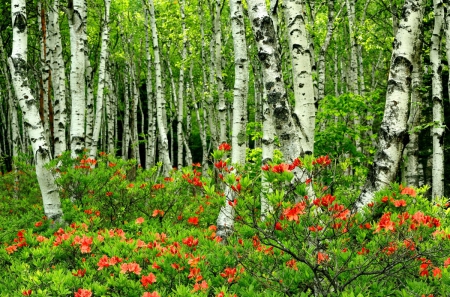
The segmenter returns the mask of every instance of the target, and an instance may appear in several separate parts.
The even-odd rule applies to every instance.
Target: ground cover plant
[[[75,161],[65,154],[50,165],[57,179],[64,206],[65,225],[56,226],[44,217],[32,167],[21,166],[21,171],[9,173],[1,177],[0,260],[0,296],[289,296],[444,296],[450,289],[450,231],[445,200],[433,205],[422,195],[427,189],[417,189],[395,184],[378,193],[374,202],[357,214],[352,207],[357,196],[333,183],[336,168],[328,156],[308,156],[289,164],[283,163],[280,154],[272,163],[262,165],[259,150],[250,151],[245,166],[233,166],[227,158],[229,146],[222,145],[213,155],[214,169],[204,173],[196,165],[173,171],[166,177],[160,176],[160,167],[143,171],[132,161],[124,161],[102,153],[95,160],[82,156]],[[216,234],[215,221],[227,195],[227,204],[233,208],[235,219],[234,231],[225,244]],[[261,217],[261,195],[262,191],[272,207]],[[301,177],[293,180],[294,173]]]

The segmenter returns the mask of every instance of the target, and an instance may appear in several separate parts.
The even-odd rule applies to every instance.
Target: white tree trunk
[[[185,8],[185,1],[183,0],[180,3],[180,10],[182,26],[183,41],[181,62],[179,76],[178,98],[177,107],[177,146],[178,144],[177,152],[178,150],[177,159],[177,165],[180,170],[183,166],[183,158],[184,136],[183,130],[184,108],[184,77],[185,63],[187,56],[187,33],[186,28],[184,6]],[[189,163],[186,165],[190,165]]]
[[[432,89],[433,111],[433,123],[432,132],[433,142],[432,193],[432,199],[441,198],[444,194],[444,133],[445,129],[443,103],[443,90],[441,73],[442,69],[440,53],[444,15],[444,9],[442,0],[433,0],[434,8],[434,29],[431,39],[430,60],[432,68]]]
[[[130,118],[129,113],[130,115],[129,108],[129,88],[128,71],[129,67],[126,67],[127,70],[125,70],[124,77],[124,110],[123,127],[122,132],[123,130],[122,143],[122,157],[124,160],[128,160],[129,150],[130,137],[129,118]]]
[[[101,38],[101,48],[100,59],[99,72],[97,93],[96,106],[96,111],[95,115],[94,124],[93,134],[90,152],[90,158],[95,159],[97,155],[98,144],[100,132],[102,116],[104,97],[104,93],[106,78],[106,62],[108,55],[109,29],[108,25],[109,21],[109,13],[111,0],[104,0],[105,9],[103,26]]]
[[[424,0],[406,0],[403,10],[404,12],[393,45],[393,49],[387,91],[384,115],[378,135],[379,135],[378,150],[374,158],[373,165],[368,174],[367,180],[356,205],[357,210],[361,208],[372,201],[376,192],[392,183],[395,179],[401,159],[404,144],[403,142],[407,136],[407,123],[411,90],[411,69],[413,65],[414,45],[420,34],[420,28],[423,18],[423,8]]]
[[[249,73],[248,66],[247,47],[245,37],[245,25],[243,13],[242,0],[230,0],[230,7],[231,21],[234,49],[235,75],[232,123],[232,145],[231,160],[232,164],[237,164],[241,165],[245,164],[247,136],[246,135],[247,113],[247,100]],[[234,222],[234,208],[227,203],[230,201],[234,201],[236,193],[231,188],[227,186],[225,192],[226,197],[225,201],[225,205],[221,207],[217,221],[217,235],[226,239],[233,230]]]
[[[58,156],[67,150],[66,129],[67,123],[66,94],[66,80],[65,65],[62,52],[61,36],[59,24],[59,0],[54,0],[49,16],[47,29],[48,35],[47,41],[48,45],[49,53],[50,64],[52,72],[53,103],[54,119],[53,117],[54,133],[54,155]]]
[[[74,6],[67,8],[70,31],[71,63],[70,74],[70,91],[72,99],[71,117],[70,124],[70,138],[71,154],[72,158],[76,158],[83,151],[85,144],[85,132],[84,128],[86,104],[86,86],[85,77],[86,63],[85,46],[87,42],[86,31],[86,23],[87,19],[86,14],[86,5],[85,0],[73,0],[68,3]]]
[[[163,92],[161,68],[158,40],[158,35],[156,25],[156,20],[155,16],[153,0],[148,0],[148,6],[150,17],[152,31],[153,47],[155,59],[154,63],[155,67],[156,77],[156,91],[157,113],[157,120],[159,135],[160,143],[159,147],[160,151],[160,159],[163,163],[163,172],[167,175],[172,168],[172,164],[169,155],[169,147],[168,143],[166,125],[163,120],[163,115],[166,112],[165,107],[165,102],[163,96]]]
[[[302,149],[305,154],[312,154],[314,150],[315,111],[315,98],[313,81],[312,76],[311,54],[309,49],[308,38],[304,18],[304,10],[302,4],[297,0],[285,0],[283,5],[290,51],[293,77],[294,98],[295,98],[294,118],[298,119],[298,124],[302,134],[300,141]]]
[[[40,49],[40,60],[41,64],[40,71],[40,111],[41,120],[43,124],[46,139],[49,146],[51,148],[50,116],[49,109],[49,104],[51,104],[50,97],[49,99],[51,86],[50,79],[50,68],[47,62],[47,56],[48,52],[47,43],[47,17],[48,15],[45,8],[43,7],[41,2],[39,0],[38,5],[38,13],[41,15],[38,19],[39,27]]]
[[[36,172],[43,200],[44,210],[46,216],[51,220],[58,222],[62,222],[62,210],[58,190],[53,175],[45,166],[51,159],[51,153],[45,138],[44,131],[36,105],[36,101],[30,90],[27,75],[27,24],[26,5],[25,0],[11,0],[11,10],[13,29],[13,42],[12,53],[9,62],[14,87],[23,115],[23,120],[30,138],[34,157],[36,164]]]
[[[223,0],[216,0],[215,3],[214,30],[214,36],[215,42],[214,46],[215,52],[215,77],[217,86],[218,102],[218,113],[220,133],[219,134],[219,143],[227,142],[227,106],[224,94],[224,87],[222,71],[222,40],[221,19],[221,15]]]
[[[419,132],[414,129],[418,124],[421,118],[422,103],[421,92],[420,88],[422,87],[422,66],[421,62],[422,42],[420,38],[416,41],[415,48],[416,48],[413,63],[413,70],[411,75],[412,85],[411,95],[410,112],[408,120],[409,141],[404,150],[404,159],[406,160],[405,169],[405,183],[415,187],[419,187],[419,181],[421,174],[419,166]]]
[[[280,149],[284,156],[286,162],[291,162],[303,153],[301,145],[301,138],[304,137],[302,131],[300,131],[300,121],[296,114],[292,114],[288,100],[283,78],[281,71],[281,63],[277,48],[277,41],[272,21],[267,12],[265,1],[261,0],[248,0],[248,10],[256,43],[258,48],[258,57],[262,65],[264,87],[267,94],[267,103],[270,107],[267,114],[265,112],[263,117],[273,118],[276,133],[279,139],[281,145]]]

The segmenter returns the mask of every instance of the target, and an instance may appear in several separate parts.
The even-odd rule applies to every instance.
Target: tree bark
[[[441,198],[444,194],[444,133],[445,129],[443,103],[443,93],[442,78],[441,74],[442,70],[441,59],[440,55],[442,34],[444,15],[444,9],[442,0],[433,0],[434,8],[434,28],[431,40],[430,59],[432,70],[432,90],[433,112],[433,125],[432,129],[433,145],[432,188],[432,199]]]
[[[86,61],[85,46],[87,42],[86,31],[86,5],[85,0],[69,0],[68,16],[70,31],[71,62],[70,77],[70,90],[72,99],[70,136],[71,154],[72,158],[76,158],[78,154],[82,153],[85,145],[85,132],[84,127],[85,121],[86,99],[86,83],[85,79],[86,71]]]
[[[26,5],[25,0],[11,0],[11,9],[13,29],[13,44],[11,57],[8,61],[13,80],[13,84],[23,115],[23,120],[30,138],[36,167],[36,172],[42,196],[45,215],[51,220],[58,222],[62,222],[62,211],[59,194],[54,178],[50,171],[45,166],[51,159],[51,153],[45,137],[45,133],[36,106],[36,101],[30,89],[27,74],[28,69],[27,64],[27,24]]]
[[[162,81],[161,66],[159,50],[158,39],[158,35],[157,31],[153,0],[148,0],[147,8],[149,11],[152,31],[153,47],[155,59],[154,63],[155,67],[156,77],[156,91],[157,113],[157,124],[158,126],[160,143],[159,147],[160,151],[160,159],[163,164],[163,171],[166,176],[172,168],[172,164],[169,155],[169,147],[168,143],[166,125],[163,120],[163,114],[165,114],[165,101],[163,97],[163,90]]]
[[[94,124],[93,134],[90,153],[90,158],[95,159],[97,155],[99,137],[100,133],[104,97],[104,93],[106,78],[106,63],[108,56],[109,29],[108,25],[109,21],[109,13],[111,0],[104,0],[105,9],[103,26],[101,38],[101,48],[100,59],[99,72],[97,93],[96,106],[96,111],[95,115]]]
[[[54,155],[58,156],[67,150],[66,130],[67,122],[66,95],[66,80],[65,65],[62,52],[61,34],[59,24],[59,0],[55,0],[49,14],[48,25],[47,32],[48,30],[48,46],[50,63],[49,62],[52,72],[52,80],[51,78],[53,93],[53,106],[54,116],[53,120],[54,130],[54,135],[53,139],[54,143]]]
[[[297,114],[291,112],[291,108],[287,98],[287,94],[281,70],[281,64],[280,57],[277,50],[277,41],[272,20],[268,14],[265,1],[261,0],[248,0],[248,10],[253,32],[257,45],[258,57],[262,65],[263,76],[265,92],[267,92],[267,103],[269,108],[264,110],[264,116],[266,119],[273,119],[273,124],[280,143],[280,149],[284,156],[285,162],[291,162],[303,153],[301,145],[301,141],[304,136],[304,132],[300,130],[300,120]]]
[[[409,109],[408,106],[411,93],[411,77],[413,64],[414,48],[414,44],[419,37],[423,18],[424,0],[407,0],[404,5],[403,9],[403,13],[395,39],[393,43],[393,49],[387,91],[384,115],[378,135],[379,135],[378,150],[374,158],[373,164],[369,171],[366,183],[355,206],[358,210],[372,201],[376,192],[387,186],[394,181],[398,170],[404,145],[408,140],[407,122]]]
[[[302,135],[300,141],[302,150],[306,154],[312,154],[314,150],[315,111],[315,98],[313,81],[312,76],[311,54],[309,49],[308,38],[304,18],[304,10],[302,4],[297,0],[285,0],[283,4],[286,25],[288,32],[289,50],[291,58],[295,104],[294,112],[295,118],[299,120],[299,124]]]

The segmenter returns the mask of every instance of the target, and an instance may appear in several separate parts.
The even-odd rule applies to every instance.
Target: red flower
[[[152,217],[161,216],[161,218],[164,214],[164,211],[162,210],[155,209],[152,214]]]
[[[289,169],[289,165],[287,164],[282,163],[274,166],[273,165],[272,172],[277,173],[281,173],[286,171],[290,171]]]
[[[134,273],[137,275],[139,275],[142,269],[141,268],[139,264],[135,263],[125,263],[121,265],[121,273],[133,272]]]
[[[42,226],[43,222],[42,224],[42,221],[39,221],[35,223],[35,227],[39,227]]]
[[[286,262],[286,266],[292,268],[294,270],[298,270],[297,264],[296,260],[292,259]]]
[[[161,189],[165,187],[164,184],[154,184],[152,187],[152,189],[156,190]]]
[[[80,287],[76,293],[75,291],[74,297],[90,297],[92,296],[92,292],[89,290],[81,289]]]
[[[361,251],[357,252],[357,254],[362,255],[368,254],[369,253],[369,249],[367,249],[364,247],[362,247]]]
[[[196,239],[192,236],[190,236],[182,240],[183,244],[188,245],[186,246],[192,247],[198,245],[198,239]]]
[[[414,189],[412,188],[407,187],[403,189],[402,188],[401,194],[410,195],[408,196],[415,197],[416,195],[416,193]]]
[[[312,164],[313,165],[317,164],[323,166],[328,166],[331,162],[331,161],[328,156],[328,155],[326,156],[322,156],[313,161]]]
[[[198,225],[199,220],[198,217],[191,217],[188,219],[188,223],[192,225]]]
[[[196,278],[195,279],[196,283],[197,282],[201,280],[202,280],[201,272],[200,268],[195,267],[191,267],[190,270],[190,274],[189,272],[188,279]]]
[[[142,276],[141,281],[142,285],[146,288],[150,283],[150,285],[156,282],[157,280],[156,281],[156,276],[152,273],[150,273],[150,274],[146,276]]]
[[[106,196],[108,197],[113,195],[113,192],[108,191],[107,193],[106,191]]]
[[[387,231],[395,231],[395,226],[394,222],[391,221],[390,218],[391,213],[389,212],[384,214],[383,214],[381,218],[377,228],[375,231],[375,233],[381,231],[379,230],[384,229]]]
[[[263,165],[261,168],[263,171],[268,171],[270,168],[268,164]]]
[[[432,272],[433,272],[433,277],[438,278],[442,278],[442,272],[440,268],[436,267],[435,267]]]
[[[402,200],[394,200],[393,203],[395,207],[403,207],[407,205],[405,200],[401,199]]]
[[[84,277],[85,273],[86,273],[86,269],[78,269],[77,273],[72,273],[73,276],[80,277]]]
[[[220,150],[226,151],[230,151],[231,150],[231,146],[229,144],[224,142],[225,143],[220,144],[218,148]]]
[[[146,220],[142,217],[140,217],[136,219],[135,222],[137,224],[141,224]]]
[[[306,207],[306,203],[304,202],[300,202],[295,205],[295,206],[291,208],[289,207],[283,211],[283,215],[289,220],[287,221],[298,221],[299,217],[299,215],[301,215],[305,213],[304,210]]]
[[[32,294],[32,290],[30,289],[31,290],[26,290],[22,292],[22,295],[25,296],[30,296]]]
[[[217,161],[219,162],[214,163],[214,166],[218,169],[220,170],[225,168],[227,167],[227,163],[222,160]]]
[[[281,230],[279,231],[283,230],[282,226],[280,222],[276,222],[275,226],[275,230]]]
[[[329,260],[329,256],[327,254],[320,252],[318,252],[317,256],[317,260],[318,264],[319,264],[325,261]]]
[[[194,292],[201,290],[203,291],[207,290],[209,286],[208,285],[206,281],[202,281],[202,283],[198,284],[200,283],[195,283],[193,291]]]
[[[223,277],[226,278],[227,278],[228,283],[234,282],[232,281],[235,280],[236,268],[227,268],[229,267],[225,268],[223,272],[219,274]]]

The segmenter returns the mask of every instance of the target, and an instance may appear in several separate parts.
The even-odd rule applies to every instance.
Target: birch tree
[[[54,155],[58,156],[67,150],[66,133],[67,120],[66,97],[66,80],[65,65],[63,57],[63,49],[61,41],[61,34],[59,24],[59,0],[54,0],[49,13],[47,33],[48,31],[47,44],[49,52],[48,58],[52,73],[52,80],[51,78],[53,93],[53,106],[54,116],[53,120],[54,132]]]
[[[405,140],[407,139],[407,122],[409,109],[408,106],[411,93],[411,78],[414,55],[414,45],[416,41],[420,36],[423,17],[424,4],[424,0],[406,0],[403,8],[403,12],[393,44],[393,50],[387,88],[386,101],[383,119],[381,125],[379,132],[379,140],[377,150],[372,166],[369,170],[367,179],[355,208],[360,209],[365,205],[372,201],[376,192],[393,182],[399,167]]]
[[[53,175],[45,166],[51,159],[51,152],[45,137],[45,133],[36,106],[36,101],[30,89],[27,74],[28,70],[27,59],[27,23],[26,4],[25,0],[11,0],[11,10],[13,29],[13,43],[11,56],[8,62],[12,76],[14,89],[23,115],[23,119],[28,134],[30,138],[34,159],[36,166],[36,173],[42,196],[45,215],[51,220],[58,222],[62,222],[62,211],[59,194]]]
[[[85,46],[87,41],[86,34],[86,4],[85,0],[69,0],[67,12],[69,22],[70,34],[71,63],[70,74],[70,90],[72,102],[71,112],[70,145],[72,158],[76,158],[78,154],[82,153],[85,143],[85,130],[84,130],[86,102],[86,86],[85,77],[86,63]]]
[[[158,39],[158,35],[157,31],[153,0],[148,0],[147,5],[147,9],[149,10],[151,27],[152,31],[152,36],[154,55],[154,63],[156,75],[156,94],[157,122],[160,142],[159,149],[161,155],[160,157],[163,164],[164,174],[168,174],[172,167],[171,161],[169,157],[169,148],[167,136],[166,125],[163,120],[163,114],[165,114],[165,101],[163,97],[163,90],[162,81],[161,66],[159,50]]]
[[[103,107],[104,97],[104,93],[106,78],[106,62],[108,54],[109,29],[108,24],[109,20],[110,0],[104,0],[105,9],[103,26],[101,38],[101,47],[100,60],[97,93],[96,107],[96,111],[94,121],[93,135],[92,140],[90,152],[90,158],[95,159],[97,154],[99,136],[100,134],[101,123]]]
[[[302,134],[300,141],[303,152],[307,154],[312,154],[314,150],[315,109],[315,98],[313,81],[311,71],[312,71],[311,56],[305,23],[303,6],[300,1],[294,0],[284,0],[283,5],[289,45],[289,50],[291,58],[295,104],[294,112],[295,118],[299,121],[298,125]]]
[[[235,73],[234,92],[233,105],[232,142],[231,163],[243,165],[245,163],[246,143],[247,107],[248,80],[249,80],[248,64],[247,47],[245,37],[245,29],[243,13],[242,1],[238,0],[230,0],[230,7],[231,21],[234,49]],[[232,231],[234,223],[234,208],[227,202],[235,200],[235,192],[228,186],[225,191],[226,197],[225,205],[221,207],[217,221],[217,235],[225,239]]]
[[[433,120],[432,135],[433,139],[432,178],[432,199],[441,198],[444,194],[444,136],[445,126],[444,122],[443,99],[442,79],[441,74],[442,68],[440,55],[442,34],[444,15],[444,11],[443,2],[440,0],[433,0],[434,8],[434,27],[431,39],[430,59],[432,71],[432,90],[433,112]]]
[[[280,143],[280,149],[284,156],[286,162],[291,162],[303,153],[301,143],[304,133],[300,128],[300,120],[297,114],[292,113],[290,105],[287,99],[287,94],[281,70],[281,63],[279,54],[277,50],[277,40],[272,20],[268,14],[265,1],[261,0],[248,0],[248,10],[254,37],[257,44],[258,57],[262,65],[263,79],[263,84],[267,95],[266,99],[268,106],[263,111],[263,121],[267,119],[273,119],[273,124]]]

